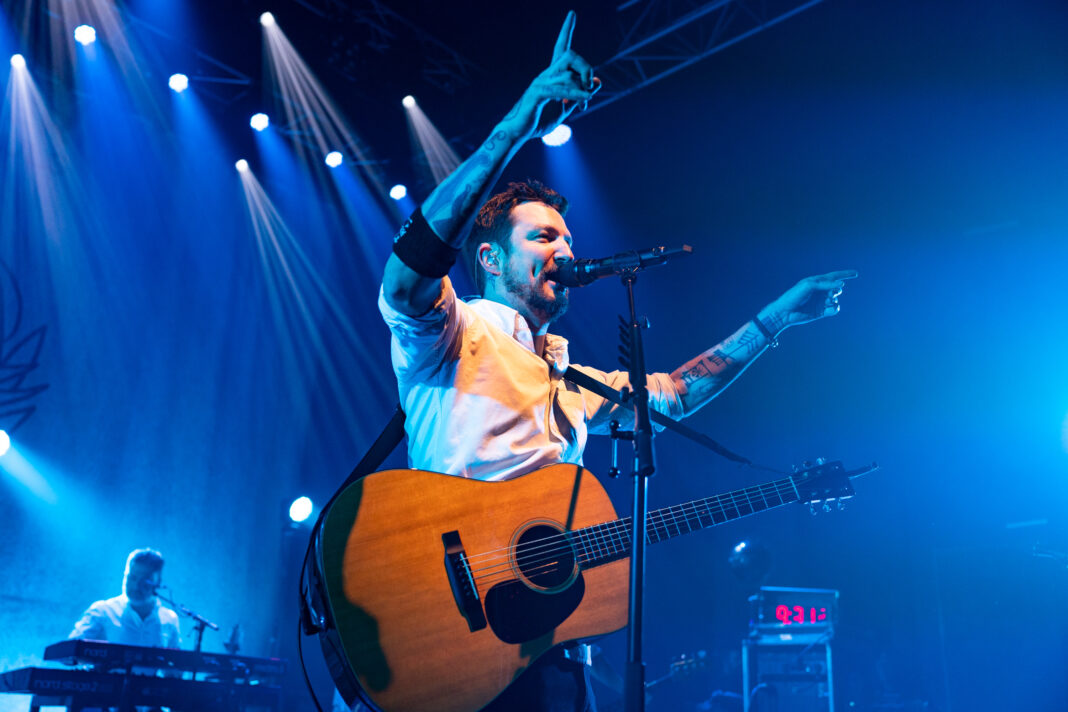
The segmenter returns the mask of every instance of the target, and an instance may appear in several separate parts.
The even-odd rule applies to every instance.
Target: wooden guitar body
[[[564,533],[618,519],[605,490],[591,473],[575,465],[559,464],[507,482],[492,483],[412,470],[383,471],[368,476],[344,489],[325,515],[321,532],[319,556],[328,609],[337,633],[334,640],[335,669],[346,666],[366,697],[384,712],[473,712],[489,703],[539,656],[556,644],[599,636],[627,625],[628,558],[624,557],[588,569],[580,566],[579,543]]]

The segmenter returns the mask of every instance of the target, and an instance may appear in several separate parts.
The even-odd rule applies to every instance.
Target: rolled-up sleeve
[[[94,604],[87,609],[80,620],[76,624],[68,636],[69,639],[106,640],[106,633],[103,624],[102,614]]]
[[[411,374],[428,368],[435,369],[448,359],[454,358],[463,329],[464,319],[462,304],[457,298],[450,281],[447,277],[442,280],[441,292],[426,314],[415,317],[404,314],[393,308],[385,298],[384,289],[380,289],[378,305],[384,320],[392,334],[392,360],[398,378],[403,380]]]

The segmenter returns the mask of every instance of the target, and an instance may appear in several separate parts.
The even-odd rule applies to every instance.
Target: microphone
[[[669,257],[690,255],[694,249],[687,244],[677,248],[655,247],[647,250],[622,252],[610,257],[595,259],[579,259],[568,262],[556,268],[550,278],[567,287],[578,287],[585,286],[600,278],[637,271],[665,263]]]

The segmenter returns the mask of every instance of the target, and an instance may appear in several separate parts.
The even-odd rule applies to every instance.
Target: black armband
[[[422,214],[421,207],[417,209],[395,236],[392,251],[408,267],[423,277],[439,279],[445,276],[455,262],[460,251],[443,242],[432,230]]]

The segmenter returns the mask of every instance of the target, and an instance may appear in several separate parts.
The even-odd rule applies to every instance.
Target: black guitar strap
[[[734,462],[747,465],[753,465],[752,461],[727,449],[708,436],[693,429],[655,410],[650,410],[650,416],[651,420],[705,447],[719,455]],[[625,394],[582,372],[569,366],[563,375],[564,378],[587,390],[617,405],[625,405],[631,394]]]
[[[403,439],[406,416],[400,404],[397,404],[392,417],[383,430],[340,487],[339,492],[360,478],[377,470],[384,461]],[[750,460],[733,452],[706,435],[695,430],[657,411],[651,411],[651,420],[709,449],[727,459],[741,464],[752,465]],[[563,375],[565,379],[615,404],[626,405],[629,396],[574,368],[569,366]]]
[[[377,470],[384,461],[403,439],[406,415],[398,402],[392,417],[385,427],[339,489],[342,490],[360,478]]]

